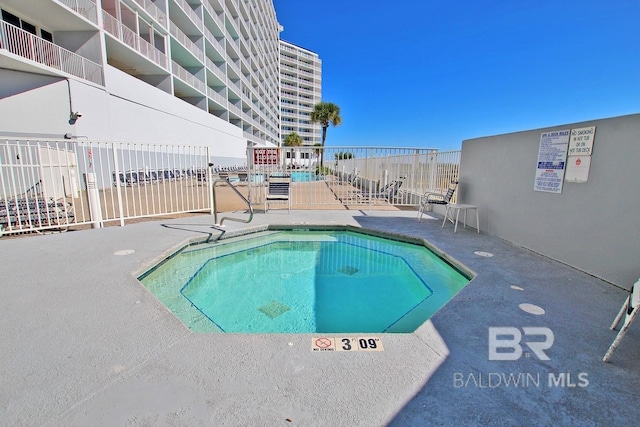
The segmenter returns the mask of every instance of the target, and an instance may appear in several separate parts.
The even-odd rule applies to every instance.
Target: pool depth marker
[[[311,350],[316,352],[327,351],[384,351],[384,348],[379,337],[367,336],[363,336],[359,337],[312,337],[312,343]]]

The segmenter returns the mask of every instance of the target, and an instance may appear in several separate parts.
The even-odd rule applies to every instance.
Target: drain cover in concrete
[[[264,305],[258,309],[260,311],[269,317],[269,318],[274,319],[284,313],[290,310],[290,307],[278,301],[274,300]]]
[[[493,257],[493,254],[489,252],[483,251],[474,251],[474,254],[478,256],[485,257]]]
[[[523,303],[519,305],[520,309],[528,313],[535,315],[541,315],[545,314],[545,310],[542,308],[536,305],[528,303]]]
[[[337,270],[337,272],[350,276],[351,276],[359,271],[360,270],[354,267],[345,265]]]
[[[135,250],[129,249],[125,249],[127,250],[122,250],[114,252],[114,255],[119,256],[129,255],[135,253]]]

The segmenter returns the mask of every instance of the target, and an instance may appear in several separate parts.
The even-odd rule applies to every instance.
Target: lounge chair
[[[266,187],[265,202],[265,213],[267,212],[270,203],[287,203],[289,214],[291,210],[290,188],[291,180],[290,176],[280,177],[271,176],[268,180],[268,186]]]
[[[630,292],[610,328],[613,330],[617,327],[624,316],[624,323],[616,337],[604,356],[603,361],[608,362],[616,348],[617,348],[629,327],[637,315],[640,308],[640,278],[632,287]]]
[[[425,211],[427,207],[431,208],[433,204],[441,205],[445,205],[449,204],[457,188],[458,181],[452,181],[444,195],[440,193],[430,192],[425,193],[422,198],[418,214],[418,221],[420,222]]]
[[[365,200],[383,200],[392,203],[397,195],[399,190],[402,185],[403,181],[399,180],[394,180],[386,185],[378,191],[371,193],[364,191],[358,194],[358,196]]]

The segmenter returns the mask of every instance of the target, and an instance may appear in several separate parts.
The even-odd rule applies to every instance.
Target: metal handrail
[[[213,181],[212,187],[214,208],[214,221],[216,226],[222,227],[223,222],[227,220],[245,223],[249,223],[252,221],[254,212],[251,204],[249,200],[240,193],[236,187],[232,185],[228,178],[224,179],[218,178]],[[249,209],[249,218],[245,220],[245,219],[231,217],[225,216],[221,218],[220,222],[218,222],[217,215],[217,204],[215,188],[217,183],[221,183],[220,182],[228,184],[234,191],[234,192],[244,200],[247,205]]]

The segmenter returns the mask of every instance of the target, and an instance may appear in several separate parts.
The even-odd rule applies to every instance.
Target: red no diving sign
[[[320,350],[324,350],[335,347],[334,346],[334,341],[330,338],[325,337],[321,337],[314,340],[314,345]]]

